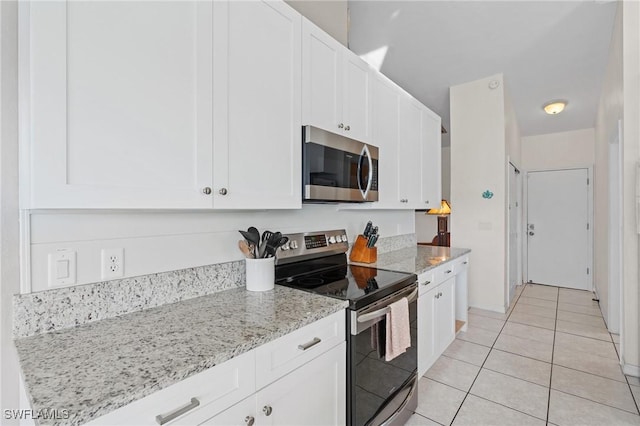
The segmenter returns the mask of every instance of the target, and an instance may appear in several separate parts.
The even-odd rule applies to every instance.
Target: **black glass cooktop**
[[[351,265],[346,265],[346,255],[342,254],[328,257],[276,267],[276,283],[282,285],[348,301],[351,309],[359,309],[396,291],[415,282],[417,278],[415,274]]]

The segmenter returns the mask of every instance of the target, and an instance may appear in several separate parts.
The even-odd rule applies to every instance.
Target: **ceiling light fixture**
[[[543,108],[546,113],[550,115],[553,115],[558,114],[563,111],[568,102],[566,101],[559,101],[555,100],[557,101],[552,101],[544,105]]]

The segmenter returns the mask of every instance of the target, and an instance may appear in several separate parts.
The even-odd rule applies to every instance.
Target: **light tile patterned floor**
[[[469,323],[467,332],[459,334],[456,339],[420,380],[418,408],[407,425],[541,425],[575,426],[582,425],[640,425],[638,406],[640,402],[640,379],[623,376],[618,362],[617,347],[619,336],[608,334],[598,305],[590,292],[530,284],[518,288],[516,298],[509,312],[502,314],[471,308],[469,312]]]

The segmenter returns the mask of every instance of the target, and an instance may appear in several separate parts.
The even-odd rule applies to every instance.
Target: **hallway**
[[[461,333],[419,382],[419,404],[408,425],[618,425],[639,425],[640,382],[638,378],[624,376],[618,363],[619,337],[608,333],[598,305],[590,292],[531,284],[518,287],[516,298],[509,312],[503,314],[471,308],[469,312],[469,324],[467,332]]]

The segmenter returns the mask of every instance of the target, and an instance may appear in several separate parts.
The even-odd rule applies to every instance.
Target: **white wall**
[[[595,132],[593,128],[579,130],[523,137],[522,140],[522,168],[525,170],[537,170],[562,169],[576,167],[587,167],[594,164],[595,146]]]
[[[610,330],[614,332],[619,332],[620,303],[617,303],[617,310],[610,309],[609,284],[609,209],[610,205],[609,196],[609,146],[611,142],[616,140],[616,134],[618,130],[618,121],[623,118],[623,90],[622,83],[623,75],[622,66],[623,62],[622,53],[622,7],[619,3],[615,19],[608,60],[596,118],[594,157],[595,162],[594,171],[594,282],[602,310]],[[618,316],[617,321],[612,316]]]
[[[508,89],[505,84],[505,93],[504,97],[505,101],[505,133],[507,154],[510,162],[514,164],[519,170],[522,166],[522,140],[515,110],[511,101]]]
[[[472,249],[472,267],[469,271],[469,306],[504,312],[506,309],[506,261],[507,215],[506,172],[505,99],[503,75],[496,75],[487,78],[456,86],[450,88],[451,122],[451,197],[452,201],[451,238],[455,246]],[[490,80],[497,80],[500,84],[494,91],[488,87]],[[495,195],[490,199],[482,198],[484,190],[491,190]]]
[[[348,47],[348,4],[347,0],[285,0],[289,5],[341,43]]]
[[[12,295],[19,291],[19,245],[18,202],[18,138],[17,83],[17,3],[6,1],[0,3],[0,182],[1,188],[0,195],[0,369],[0,407],[4,409],[20,409],[18,367],[16,354],[12,341]],[[17,422],[6,420],[3,415],[2,424],[17,424]]]
[[[32,291],[47,290],[48,255],[58,249],[65,248],[77,251],[77,284],[100,281],[101,248],[124,248],[126,277],[243,259],[236,245],[241,237],[237,230],[255,226],[261,231],[267,229],[285,233],[345,228],[351,242],[363,229],[368,219],[378,225],[381,237],[415,233],[413,210],[401,211],[340,210],[336,205],[304,205],[302,210],[267,211],[203,212],[35,212],[31,217],[31,259]]]
[[[640,280],[638,267],[639,263],[638,236],[636,225],[636,169],[640,156],[640,3],[633,1],[623,1],[623,82],[624,92],[623,171],[623,292],[622,357],[625,372],[640,376],[640,360],[639,299],[640,295],[638,284]]]

